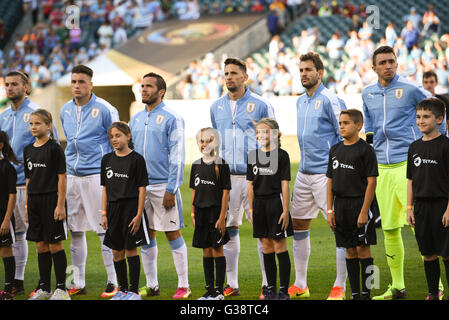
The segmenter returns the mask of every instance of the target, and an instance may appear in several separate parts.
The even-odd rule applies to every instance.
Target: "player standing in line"
[[[202,128],[197,135],[197,143],[203,156],[192,164],[190,179],[190,188],[192,188],[191,213],[192,221],[194,228],[194,233],[192,243],[192,247],[203,248],[203,265],[206,284],[206,293],[199,300],[224,300],[223,291],[226,269],[226,261],[224,256],[223,247],[229,240],[229,235],[226,229],[226,215],[228,207],[229,197],[229,190],[231,189],[230,172],[229,167],[225,161],[219,157],[220,141],[218,132],[212,128]],[[216,272],[214,278],[214,263]]]
[[[0,131],[0,181],[3,181],[0,185],[0,255],[4,263],[5,281],[4,290],[0,292],[0,300],[14,300],[13,290],[15,270],[15,258],[13,254],[12,244],[14,243],[14,219],[13,212],[16,200],[16,188],[17,174],[11,162],[17,165],[19,162],[9,143],[9,137],[4,131]]]
[[[274,118],[274,110],[268,101],[256,94],[251,92],[245,85],[248,78],[245,61],[235,58],[227,58],[224,63],[224,73],[226,85],[228,92],[212,104],[210,109],[212,126],[220,133],[222,141],[222,153],[223,157],[230,167],[232,188],[230,192],[230,200],[226,226],[230,236],[230,241],[223,247],[227,265],[227,285],[224,291],[224,296],[236,296],[240,295],[238,283],[238,265],[240,249],[239,227],[242,223],[243,214],[244,210],[248,219],[249,207],[246,176],[247,156],[249,151],[256,149],[256,143],[254,127],[254,123],[265,117]],[[267,286],[264,268],[262,245],[259,239],[257,242],[260,266],[262,271],[262,294],[259,298],[263,299]]]
[[[150,231],[150,244],[141,247],[142,262],[146,278],[146,286],[138,290],[141,296],[160,295],[157,274],[157,256],[158,252],[156,238],[156,231],[163,231],[170,245],[175,266],[178,277],[178,287],[173,297],[175,299],[187,298],[192,294],[189,288],[188,272],[187,248],[180,229],[184,227],[181,194],[179,188],[182,184],[183,178],[185,156],[184,143],[184,120],[172,109],[162,101],[166,91],[166,81],[159,75],[155,73],[147,73],[142,80],[142,103],[146,104],[145,109],[133,116],[130,122],[130,128],[135,144],[135,151],[139,153],[145,158],[149,180],[147,188],[145,208]]]
[[[365,117],[365,130],[368,143],[372,143],[376,153],[379,169],[379,176],[377,180],[376,195],[381,217],[387,261],[393,282],[383,294],[373,297],[373,300],[382,300],[401,299],[406,297],[404,278],[404,246],[402,240],[401,229],[406,223],[407,182],[406,183],[407,153],[410,143],[419,138],[421,134],[416,126],[416,105],[423,99],[432,95],[421,86],[403,78],[396,74],[398,65],[394,51],[390,46],[382,46],[375,50],[373,57],[373,69],[378,76],[378,81],[362,89],[363,110]],[[445,124],[440,127],[441,132],[445,133]]]
[[[346,248],[346,266],[352,293],[351,300],[370,300],[370,287],[366,282],[373,272],[368,268],[373,265],[373,260],[369,246],[377,243],[374,216],[370,209],[372,205],[375,193],[378,172],[376,155],[372,147],[362,139],[359,138],[359,133],[363,126],[363,114],[357,109],[341,110],[339,121],[339,131],[344,140],[331,148],[329,155],[328,167],[326,175],[328,179],[327,190],[327,203],[328,213],[327,222],[334,232],[337,246]],[[362,281],[362,291],[360,291],[360,277]]]
[[[108,130],[111,144],[115,151],[103,156],[101,166],[101,185],[103,185],[102,212],[102,227],[106,230],[104,244],[113,250],[114,263],[120,290],[111,300],[142,300],[139,294],[140,260],[137,247],[148,244],[149,239],[146,219],[143,216],[145,201],[146,187],[148,183],[148,177],[144,158],[133,150],[133,145],[130,130],[127,124],[120,122],[114,122]],[[129,271],[129,287],[128,284],[127,265],[128,261]]]
[[[26,190],[27,204],[25,208],[25,217],[29,224],[26,239],[36,242],[40,280],[38,291],[29,299],[34,300],[70,300],[70,296],[67,291],[65,282],[66,278],[67,259],[62,243],[67,238],[66,213],[66,192],[67,182],[65,157],[63,149],[54,139],[52,132],[52,115],[44,109],[38,109],[31,114],[29,122],[31,134],[35,137],[35,142],[25,147],[23,153],[25,164]],[[51,273],[52,263],[53,261],[56,278],[56,289],[51,296]]]
[[[280,148],[280,135],[278,123],[274,119],[263,118],[257,122],[255,129],[259,149],[253,150],[248,155],[247,173],[248,187],[248,196],[250,207],[249,211],[253,227],[253,237],[261,239],[263,248],[264,268],[266,273],[268,289],[264,299],[271,300],[290,300],[288,292],[291,268],[291,264],[287,246],[287,237],[293,235],[293,229],[289,210],[290,200],[289,190],[290,172],[290,161],[288,153]],[[277,294],[277,276],[276,255],[279,263],[280,290]]]
[[[5,78],[5,84],[7,96],[11,104],[0,116],[0,130],[5,131],[10,138],[10,144],[19,161],[19,163],[13,165],[17,173],[17,185],[16,204],[14,209],[15,229],[15,241],[13,245],[13,251],[16,262],[16,267],[14,285],[13,291],[15,295],[24,294],[25,290],[23,285],[25,269],[28,256],[28,244],[26,240],[26,233],[28,225],[25,221],[25,209],[26,199],[25,180],[23,160],[23,148],[36,140],[30,132],[29,127],[30,114],[39,108],[39,106],[30,101],[27,96],[32,91],[30,90],[29,77],[25,74],[18,71],[10,71]],[[53,134],[57,141],[57,134],[55,129],[53,129]]]
[[[409,225],[415,228],[415,235],[419,249],[424,258],[424,266],[428,287],[428,296],[425,300],[440,300],[439,293],[440,265],[438,256],[442,256],[445,267],[447,281],[449,278],[449,206],[448,202],[449,190],[449,138],[439,132],[439,127],[444,120],[445,110],[444,102],[436,98],[429,98],[419,102],[416,108],[416,123],[423,136],[411,144],[408,151],[407,172],[407,221]]]
[[[118,111],[105,100],[96,96],[92,91],[93,85],[92,80],[93,72],[89,67],[82,65],[73,67],[71,77],[71,88],[73,99],[68,102],[61,108],[60,117],[62,125],[67,141],[65,152],[67,163],[67,199],[68,223],[71,234],[71,263],[78,268],[79,276],[74,278],[74,286],[68,291],[72,295],[86,293],[85,273],[87,254],[87,244],[85,232],[91,230],[97,233],[102,244],[104,240],[104,231],[101,226],[101,207],[102,189],[100,182],[101,159],[103,155],[112,151],[107,134],[107,130],[112,123],[119,120]],[[104,245],[102,245],[101,251],[108,278],[106,290],[102,293],[102,297],[112,297],[117,291],[117,281],[114,268],[112,250]]]
[[[311,296],[307,284],[307,272],[310,253],[310,227],[312,219],[316,218],[320,210],[326,220],[327,201],[326,197],[327,183],[326,171],[329,151],[333,145],[341,141],[338,122],[341,110],[346,108],[343,101],[321,84],[324,71],[324,65],[319,55],[312,51],[300,57],[300,72],[302,85],[306,88],[306,93],[299,97],[296,104],[298,121],[297,130],[298,140],[301,153],[301,158],[293,192],[291,212],[294,232],[293,252],[296,274],[296,281],[289,289],[290,297],[306,298]],[[341,300],[345,298],[346,268],[345,256],[346,256],[345,248],[337,247],[336,252],[336,266],[337,276],[328,299],[333,300]]]

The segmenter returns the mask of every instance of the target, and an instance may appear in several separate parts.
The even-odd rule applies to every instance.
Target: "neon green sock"
[[[439,290],[444,291],[444,286],[441,280],[441,276],[439,279]],[[415,230],[414,228],[410,228],[413,234],[414,236],[415,234]],[[424,256],[421,255],[423,262],[424,260]]]
[[[385,248],[387,259],[388,266],[389,266],[392,279],[392,287],[399,290],[405,288],[404,279],[404,247],[401,232],[401,228],[390,230],[384,230],[384,240]]]

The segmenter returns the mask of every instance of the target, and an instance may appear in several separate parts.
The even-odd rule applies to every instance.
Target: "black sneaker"
[[[363,291],[360,297],[360,300],[371,300],[370,294],[369,292],[367,293],[363,293]]]
[[[439,300],[439,295],[437,294],[433,294],[429,293],[429,294],[425,300]]]
[[[0,291],[0,300],[14,300],[14,294],[11,293],[6,291]]]
[[[274,299],[275,300],[290,300],[290,296],[289,294],[284,292],[285,291],[279,291],[279,292]]]
[[[362,300],[361,297],[360,293],[354,293],[356,294],[352,294],[350,300]]]
[[[24,286],[24,281],[22,280],[14,279],[13,291],[12,291],[14,295],[20,295],[25,293]]]
[[[217,287],[216,286],[213,292],[210,297],[206,300],[224,300],[223,290]]]
[[[274,290],[270,288],[267,289],[267,294],[265,296],[264,300],[275,300],[275,299],[277,295],[275,291],[276,290]]]
[[[214,289],[210,288],[207,285],[206,287],[206,291],[203,296],[196,300],[210,300],[210,299],[215,293]]]

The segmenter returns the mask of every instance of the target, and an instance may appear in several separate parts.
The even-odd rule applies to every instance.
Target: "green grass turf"
[[[320,214],[317,219],[313,220],[311,228],[311,252],[308,271],[308,285],[312,296],[308,299],[319,300],[326,299],[334,282],[336,273],[335,260],[335,240],[325,220]],[[255,239],[252,236],[252,226],[244,217],[240,232],[241,248],[239,264],[239,285],[242,296],[226,298],[230,300],[237,299],[253,300],[259,298],[261,283],[261,274]],[[187,187],[190,175],[190,165],[186,165],[183,184],[181,188],[183,202],[185,227],[182,232],[188,248],[189,277],[190,287],[193,293],[191,300],[199,298],[204,292],[204,279],[202,263],[202,250],[191,246],[193,230],[190,215],[190,206],[191,190]],[[409,227],[402,230],[405,249],[405,277],[408,299],[423,300],[427,294],[427,287],[424,272],[422,259],[418,251],[416,241]],[[105,288],[107,279],[100,252],[100,241],[94,232],[87,232],[88,254],[86,271],[87,295],[73,296],[73,300],[90,300],[103,299],[99,297]],[[144,299],[171,299],[177,286],[177,278],[169,245],[163,233],[158,233],[157,237],[159,254],[158,259],[158,274],[161,296]],[[378,289],[373,289],[372,295],[383,294],[391,279],[384,254],[383,235],[381,230],[377,228],[378,244],[371,247],[374,261],[380,272]],[[35,244],[29,241],[29,256],[25,274],[25,287],[26,295],[17,296],[16,299],[26,299],[29,292],[33,290],[39,278],[36,255]],[[287,240],[292,265],[291,284],[295,281],[294,263],[292,253],[292,237]],[[292,179],[290,185],[292,189],[299,164],[292,164]],[[0,288],[3,288],[4,278],[4,266],[0,262]],[[64,244],[70,266],[70,237]],[[143,269],[141,271],[140,286],[146,285]],[[445,279],[444,266],[441,262],[442,277]],[[52,279],[52,288],[56,284],[53,274]],[[446,280],[442,281],[446,287]],[[349,289],[346,296],[349,297]]]

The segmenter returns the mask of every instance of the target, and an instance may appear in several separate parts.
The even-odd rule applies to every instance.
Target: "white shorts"
[[[313,219],[317,217],[320,210],[325,220],[327,217],[327,178],[325,174],[306,174],[299,171],[298,170],[292,195],[291,206],[291,215],[293,219]]]
[[[184,227],[183,219],[182,200],[180,191],[178,190],[175,195],[175,206],[167,211],[163,205],[163,198],[166,191],[166,183],[162,183],[146,186],[146,192],[145,209],[148,220],[148,226],[150,230],[153,230],[166,232],[179,230]]]
[[[15,207],[13,211],[15,223],[15,233],[22,233],[27,231],[28,227],[28,223],[26,223],[25,218],[26,193],[26,187],[24,186],[19,186],[15,188],[17,192],[16,195],[16,200]]]
[[[67,193],[66,197],[67,203],[67,221],[69,229],[73,232],[78,232],[93,231],[98,234],[105,233],[105,230],[100,226],[102,218],[101,214],[102,206],[102,192],[103,188],[100,183],[100,174],[99,174],[80,177],[71,175],[67,175]]]
[[[246,179],[246,175],[231,175],[231,183],[230,198],[227,217],[226,226],[229,227],[236,227],[242,225],[243,212],[245,211],[246,218],[249,220],[249,211],[248,188],[248,182]]]

